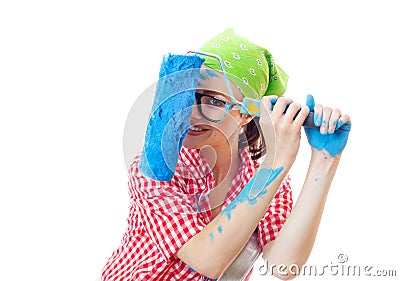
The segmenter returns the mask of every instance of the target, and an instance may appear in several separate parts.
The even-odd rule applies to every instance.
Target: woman
[[[309,96],[305,107],[281,95],[285,92],[287,76],[273,61],[271,54],[229,29],[218,35],[205,44],[201,51],[219,55],[222,59],[230,79],[228,92],[223,74],[219,72],[218,62],[207,57],[201,72],[190,122],[191,127],[185,137],[174,176],[170,182],[152,180],[141,174],[138,168],[140,157],[136,157],[130,168],[129,186],[131,202],[128,226],[121,245],[112,255],[102,271],[102,280],[216,280],[240,252],[254,231],[258,230],[258,240],[267,264],[302,266],[306,261],[313,246],[330,184],[333,178],[348,137],[350,120],[349,115],[342,115],[340,110],[314,104],[313,98]],[[302,191],[293,210],[288,173],[296,157],[300,143],[301,127],[310,110],[314,110],[315,122],[321,129],[305,129],[311,148],[311,159]],[[257,95],[261,100],[260,118],[240,113],[240,106],[234,104],[233,100],[242,101],[243,97]],[[279,278],[289,279],[295,276],[289,270],[272,273]]]

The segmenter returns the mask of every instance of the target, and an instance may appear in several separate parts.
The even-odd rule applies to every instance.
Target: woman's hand
[[[305,130],[309,143],[313,149],[313,153],[317,153],[318,150],[326,157],[339,158],[347,142],[348,137],[351,128],[350,117],[346,114],[343,115],[339,109],[333,109],[329,107],[325,107],[320,104],[315,104],[314,99],[312,95],[308,95],[306,104],[314,114],[314,124],[321,127],[319,130],[309,128],[305,128]]]
[[[289,98],[273,96],[265,96],[262,100],[260,111],[260,124],[263,136],[266,142],[267,152],[266,158],[264,164],[270,167],[285,167],[288,171],[295,159],[299,149],[301,132],[301,127],[309,112],[309,107],[295,103]],[[272,106],[274,102],[276,102],[274,106]]]

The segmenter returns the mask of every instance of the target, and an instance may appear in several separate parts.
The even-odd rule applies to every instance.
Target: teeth
[[[197,127],[190,127],[191,132],[192,131],[194,131],[199,132],[204,130]]]

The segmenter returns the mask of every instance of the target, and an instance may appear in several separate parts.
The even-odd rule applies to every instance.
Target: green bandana
[[[228,29],[216,36],[204,44],[200,49],[200,51],[214,54],[220,56],[224,64],[224,68],[232,82],[241,89],[242,93],[246,97],[261,99],[265,95],[274,95],[281,96],[285,91],[288,78],[287,74],[275,63],[271,54],[266,49],[255,44],[234,32],[233,29]],[[221,70],[218,60],[211,57],[206,57],[204,65],[215,70]]]

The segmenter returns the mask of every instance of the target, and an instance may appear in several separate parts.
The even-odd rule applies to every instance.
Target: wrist
[[[321,150],[317,150],[317,149],[312,147],[311,152],[312,150],[311,158],[317,161],[319,160],[323,160],[328,163],[339,162],[341,157],[341,154],[339,154],[335,156],[331,156],[327,151],[323,149]]]
[[[323,150],[321,151],[315,150],[317,149],[312,149],[312,153],[310,163],[309,169],[316,170],[317,170],[322,173],[329,173],[334,174],[337,168],[340,161],[340,155],[338,155],[334,157],[330,156],[327,152]]]

